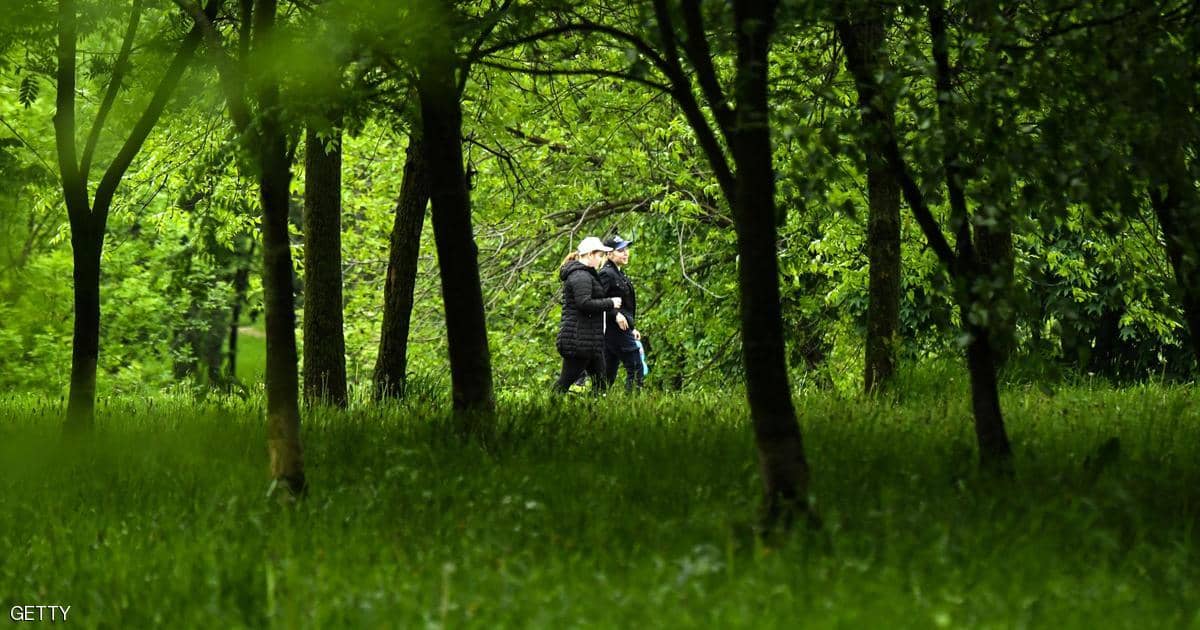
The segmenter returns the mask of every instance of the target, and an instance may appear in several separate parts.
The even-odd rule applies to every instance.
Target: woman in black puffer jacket
[[[592,377],[593,391],[599,392],[604,384],[604,312],[620,308],[620,298],[606,298],[596,270],[604,262],[608,249],[597,237],[587,237],[580,244],[574,257],[567,260],[559,271],[562,282],[562,318],[555,346],[563,359],[563,369],[555,385],[555,392],[565,392],[585,371]]]

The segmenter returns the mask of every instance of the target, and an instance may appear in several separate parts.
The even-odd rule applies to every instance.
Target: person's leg
[[[560,375],[553,388],[556,393],[566,393],[569,389],[583,374],[588,364],[587,360],[568,357],[564,357],[562,370]]]
[[[626,374],[626,391],[631,392],[635,384],[640,390],[643,386],[643,369],[639,352],[636,350],[621,352],[621,361],[624,366]]]
[[[593,356],[587,365],[587,370],[592,376],[592,393],[598,395],[602,394],[607,388],[608,383],[607,376],[607,372],[604,353],[600,352]]]
[[[620,360],[618,354],[614,352],[606,343],[604,351],[605,373],[606,377],[605,388],[610,387],[614,384],[620,364]]]

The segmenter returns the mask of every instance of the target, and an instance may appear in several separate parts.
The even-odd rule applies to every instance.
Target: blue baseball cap
[[[615,250],[621,250],[626,248],[634,242],[631,240],[627,240],[615,233],[604,241],[605,245]]]

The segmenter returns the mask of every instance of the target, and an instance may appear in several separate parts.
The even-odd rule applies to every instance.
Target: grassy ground
[[[304,434],[312,495],[293,509],[267,502],[261,402],[200,403],[177,398],[111,402],[101,408],[98,431],[84,443],[62,443],[57,405],[13,397],[0,403],[0,604],[71,604],[71,624],[87,627],[544,627],[1200,627],[1200,570],[1196,526],[1200,510],[1200,425],[1192,388],[1066,389],[1051,396],[1035,388],[1011,389],[1004,397],[1020,473],[1014,482],[986,481],[973,475],[973,441],[964,394],[956,384],[950,393],[910,394],[897,404],[819,394],[798,398],[824,531],[798,533],[774,547],[762,547],[750,533],[759,490],[751,437],[737,393],[562,403],[505,395],[496,438],[485,444],[461,442],[426,405],[308,414]],[[1098,447],[1115,436],[1120,453]]]
[[[266,356],[265,335],[263,325],[260,321],[258,324],[239,326],[237,362],[236,367],[238,380],[243,383],[250,384],[257,384],[262,382],[264,377]]]

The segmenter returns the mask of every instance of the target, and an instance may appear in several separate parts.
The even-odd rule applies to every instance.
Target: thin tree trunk
[[[1177,298],[1183,310],[1197,364],[1200,365],[1200,202],[1193,180],[1190,176],[1184,151],[1177,140],[1170,138],[1165,130],[1157,135],[1155,146],[1142,148],[1140,152],[1155,171],[1151,176],[1150,199],[1162,233],[1167,257],[1174,274]]]
[[[989,325],[994,355],[998,366],[1003,366],[1014,351],[1015,342],[1016,312],[1011,306],[1014,298],[1014,258],[1012,225],[1005,217],[996,217],[997,224],[991,227],[977,222],[974,227],[974,240],[982,271],[990,281],[990,285],[998,287],[989,309]]]
[[[461,106],[455,80],[455,66],[451,50],[433,50],[421,71],[417,82],[429,165],[433,226],[442,283],[454,407],[456,411],[490,411],[494,409],[491,368],[483,299],[471,218],[471,209],[463,163],[461,127]]]
[[[957,135],[950,107],[952,98],[943,2],[935,0],[930,5],[928,14],[936,71],[939,117],[945,139],[943,162],[946,186],[951,207],[951,223],[957,235],[957,252],[950,246],[900,150],[894,130],[887,131],[881,144],[885,161],[928,242],[956,284],[956,298],[960,307],[964,330],[970,337],[967,355],[981,468],[1010,471],[1011,450],[999,405],[994,352],[988,330],[972,322],[972,311],[976,298],[972,288],[981,276],[978,259],[971,239],[971,230],[964,189],[965,178],[957,154]],[[846,43],[847,66],[860,86],[878,90],[877,79],[857,53],[859,46],[852,44],[857,35],[843,17],[836,24],[840,38]],[[878,98],[867,99],[868,107],[877,109],[894,106]]]
[[[305,199],[303,219],[304,227],[305,292],[304,309],[304,396],[307,403],[322,402],[344,408],[347,404],[347,393],[343,315],[341,241],[341,154],[340,135],[334,139],[334,146],[327,151],[314,130],[309,128],[306,134]]]
[[[74,263],[75,316],[70,391],[65,429],[88,429],[93,425],[99,343],[100,309],[99,281],[101,256],[111,203],[120,182],[165,108],[201,40],[202,31],[199,22],[184,37],[141,114],[103,174],[90,204],[88,198],[88,182],[93,149],[123,78],[124,61],[131,51],[141,12],[141,2],[135,4],[109,88],[93,122],[81,161],[77,163],[75,100],[76,84],[77,18],[74,0],[60,0],[58,6],[55,131],[56,149],[65,205],[69,214]],[[198,19],[211,19],[218,11],[221,0],[208,0]]]
[[[249,282],[250,266],[249,258],[253,256],[256,245],[254,241],[250,241],[247,251],[243,254],[235,251],[235,257],[247,257],[237,267],[233,278],[234,300],[231,308],[228,339],[227,370],[227,383],[231,385],[237,383],[237,368],[238,334],[241,312],[246,300]]]
[[[808,513],[809,474],[800,430],[793,407],[785,357],[776,254],[776,222],[772,154],[768,116],[767,74],[770,33],[773,29],[775,3],[756,0],[740,0],[734,3],[737,55],[735,99],[737,104],[733,151],[736,168],[736,202],[734,206],[739,256],[739,296],[747,390],[764,484],[764,505],[763,524],[766,528],[787,527],[798,513]]]
[[[988,327],[968,325],[967,330],[971,337],[967,347],[967,360],[970,379],[974,424],[980,455],[980,465],[983,470],[1008,474],[1012,471],[1012,454],[1001,411],[998,392],[997,367]],[[969,307],[962,307],[962,316],[965,323]]]
[[[894,375],[896,362],[895,341],[899,325],[899,306],[901,289],[900,212],[900,185],[884,161],[884,139],[895,130],[894,106],[874,107],[871,100],[885,97],[874,83],[858,83],[858,99],[863,126],[866,133],[864,148],[867,157],[868,217],[867,249],[869,266],[869,286],[865,351],[864,389],[869,393],[885,386]],[[890,63],[885,46],[885,19],[881,8],[877,14],[846,22],[853,36],[843,37],[843,47],[855,46],[857,50],[847,54],[847,64],[853,59],[872,75],[889,72]]]
[[[981,303],[991,311],[995,308],[978,294],[979,281],[986,277],[974,244],[965,188],[967,179],[959,151],[959,135],[953,112],[953,98],[944,2],[935,0],[929,4],[928,18],[935,69],[935,81],[939,119],[943,134],[943,168],[946,187],[951,208],[951,223],[957,234],[956,264],[952,270],[956,284],[963,328],[971,338],[967,349],[968,369],[971,382],[975,423],[982,469],[1008,473],[1011,469],[1012,453],[999,405],[996,359],[988,324],[977,324],[972,321],[973,310]]]
[[[103,236],[78,225],[71,234],[74,269],[74,317],[71,376],[65,429],[74,431],[90,429],[94,422],[94,415],[100,324],[100,270]]]
[[[374,395],[377,400],[387,397],[403,397],[407,380],[407,346],[416,280],[421,235],[426,209],[429,202],[429,175],[420,130],[414,130],[410,135],[401,189],[395,211],[395,217],[390,241],[388,270],[385,282],[383,317],[379,351],[374,373]]]
[[[277,85],[269,82],[260,89],[259,97],[261,129],[258,138],[263,248],[263,285],[266,331],[266,366],[267,428],[271,475],[276,485],[294,496],[302,495],[306,489],[300,435],[300,414],[298,400],[297,354],[295,334],[295,317],[289,232],[289,190],[292,177],[285,136],[278,119],[279,94]],[[257,44],[269,40],[275,23],[276,4],[274,0],[258,0],[254,13],[254,33]]]

